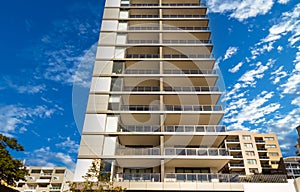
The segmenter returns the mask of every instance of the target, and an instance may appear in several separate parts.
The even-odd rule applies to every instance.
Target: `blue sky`
[[[16,137],[25,148],[25,152],[13,154],[18,158],[26,159],[26,165],[37,165],[50,166],[54,165],[65,166],[73,169],[75,165],[85,107],[99,32],[104,0],[60,0],[44,1],[36,0],[22,1],[13,0],[0,3],[0,21],[2,25],[0,32],[1,67],[0,74],[0,132],[10,136]],[[254,1],[242,0],[208,0],[210,24],[214,46],[214,52],[221,75],[225,93],[222,102],[226,108],[226,113],[222,122],[231,130],[252,130],[260,132],[277,132],[284,156],[295,154],[294,145],[297,141],[295,127],[300,124],[300,4],[295,0],[260,0]]]

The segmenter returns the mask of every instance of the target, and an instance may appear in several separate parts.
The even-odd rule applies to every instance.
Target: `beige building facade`
[[[106,171],[111,173],[111,179],[117,185],[122,186],[129,190],[141,190],[158,191],[165,190],[182,191],[186,190],[195,191],[219,190],[224,191],[246,191],[243,182],[262,182],[260,177],[240,177],[239,173],[223,174],[223,167],[235,159],[224,143],[225,139],[231,137],[231,133],[227,132],[225,127],[219,124],[224,114],[224,110],[218,102],[222,92],[216,84],[219,77],[218,73],[215,69],[215,60],[212,53],[213,45],[210,39],[211,34],[206,5],[198,0],[108,0],[105,5],[93,74],[74,179],[75,182],[83,182],[82,176],[86,174],[94,159],[103,159]],[[286,177],[282,176],[264,178],[268,182],[277,183],[281,187],[287,185]],[[258,163],[265,163],[263,159],[258,159]]]
[[[74,174],[69,170],[65,167],[43,167],[32,166],[27,168],[30,175],[26,176],[26,181],[19,181],[16,189],[22,192],[61,192],[69,190],[69,187],[68,182],[72,181],[73,179]]]
[[[234,157],[229,163],[226,170],[230,173],[247,174],[245,175],[261,173],[266,174],[272,174],[274,170],[277,170],[279,165],[280,159],[282,155],[276,134],[259,134],[251,132],[229,132],[229,136],[226,138],[225,143],[226,147],[230,155]]]

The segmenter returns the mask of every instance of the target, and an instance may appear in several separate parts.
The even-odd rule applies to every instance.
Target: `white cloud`
[[[237,47],[229,47],[226,52],[223,60],[226,60],[230,58],[237,53],[238,49]]]
[[[60,152],[55,152],[51,151],[50,147],[42,147],[42,148],[34,150],[32,153],[26,152],[27,156],[26,162],[30,165],[41,166],[47,166],[52,167],[57,166],[61,166],[62,164],[72,170],[76,169],[75,168],[75,162],[69,154]],[[57,162],[58,164],[54,163]]]
[[[29,83],[26,85],[19,85],[15,83],[10,79],[8,77],[4,77],[3,80],[5,83],[6,88],[10,88],[13,89],[19,93],[24,94],[33,94],[40,93],[46,90],[46,86],[44,84],[38,85],[33,85]]]
[[[258,15],[263,15],[267,13],[272,7],[275,1],[271,0],[257,0],[253,1],[249,0],[221,0],[223,1],[217,0],[208,0],[207,3],[208,6],[210,11],[215,12],[221,13],[225,13],[229,12],[231,18],[234,18],[240,21],[253,17],[255,17]]]
[[[289,33],[293,34],[292,35],[289,39],[290,44],[293,45],[298,41],[300,40],[300,36],[299,38],[300,32],[300,24],[299,20],[300,14],[300,4],[297,4],[294,9],[290,12],[284,12],[279,20],[279,22],[271,27],[269,30],[269,32],[268,36],[263,39],[262,39],[261,43],[272,42],[273,42],[282,38],[281,37],[286,35]]]
[[[237,73],[235,72],[239,71],[240,67],[242,67],[243,63],[244,62],[239,62],[237,65],[230,69],[228,71],[232,73]]]
[[[93,66],[95,60],[95,56],[97,44],[93,44],[90,48],[83,51],[82,55],[78,55],[72,56],[73,55],[68,53],[72,51],[67,48],[56,51],[49,51],[47,54],[49,64],[44,75],[45,78],[51,80],[67,84],[75,84],[79,86],[87,88],[90,86],[90,82]]]
[[[278,46],[277,48],[278,52],[280,52],[284,49],[283,48],[282,46]]]
[[[11,135],[17,133],[21,133],[27,130],[26,126],[33,124],[35,119],[39,118],[43,119],[46,118],[50,118],[56,111],[56,109],[49,109],[48,107],[44,106],[36,106],[35,108],[23,107],[19,105],[9,105],[5,106],[0,106],[0,125],[1,129],[0,132],[7,135]]]
[[[266,65],[264,65],[260,62],[259,61],[256,65],[256,68],[252,70],[248,71],[241,76],[238,81],[243,82],[243,84],[253,86],[256,84],[256,79],[260,79],[263,78],[264,74],[265,71],[269,69],[269,67],[273,65],[275,61],[270,59]]]
[[[278,0],[278,3],[283,4],[287,4],[290,0]]]
[[[64,138],[65,140],[63,142],[55,144],[56,147],[60,147],[60,148],[68,150],[69,153],[77,153],[79,146],[76,142],[70,139],[70,137]]]
[[[274,80],[271,82],[274,84],[276,84],[280,82],[282,78],[286,77],[288,75],[287,72],[283,71],[283,66],[280,66],[276,71],[272,72],[271,73],[272,76],[271,76],[270,80]]]
[[[240,99],[236,101],[231,101],[230,106],[232,105],[236,106],[238,113],[233,113],[229,110],[225,117],[225,123],[229,123],[228,130],[248,130],[251,128],[249,127],[245,127],[244,123],[256,124],[260,123],[264,121],[265,116],[275,112],[279,109],[281,105],[278,103],[272,103],[266,104],[274,95],[273,91],[268,93],[264,91],[254,99],[250,101],[248,101],[245,99]]]

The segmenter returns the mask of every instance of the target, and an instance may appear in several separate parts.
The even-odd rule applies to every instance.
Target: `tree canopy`
[[[15,186],[16,182],[20,180],[25,180],[25,176],[26,176],[28,172],[22,162],[22,161],[13,158],[13,157],[9,152],[9,150],[20,151],[24,151],[24,147],[18,143],[16,139],[5,136],[1,134],[0,135],[0,181],[12,186]]]

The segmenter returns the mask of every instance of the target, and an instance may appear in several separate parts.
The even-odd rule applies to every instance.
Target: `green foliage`
[[[99,159],[95,159],[92,163],[91,167],[89,169],[86,174],[86,175],[82,177],[86,180],[82,183],[71,183],[70,185],[71,191],[78,192],[76,191],[85,192],[91,192],[89,191],[98,192],[125,192],[126,190],[119,186],[114,186],[112,181],[111,183],[110,178],[110,173],[106,172],[104,168],[105,168],[105,164],[100,160]]]
[[[13,158],[9,153],[9,149],[11,150],[20,151],[24,151],[24,150],[23,146],[18,143],[16,139],[7,137],[1,134],[0,135],[0,180],[5,183],[9,185],[15,186],[16,182],[20,180],[25,180],[25,176],[29,173],[28,172],[21,161]]]

